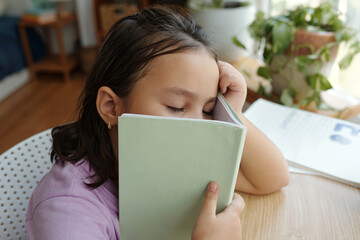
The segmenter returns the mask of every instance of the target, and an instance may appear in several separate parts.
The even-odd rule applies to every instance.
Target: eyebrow
[[[173,88],[168,88],[166,89],[167,91],[176,95],[180,95],[189,97],[190,98],[195,99],[196,97],[196,95],[192,92],[186,90],[178,87],[171,87]],[[216,102],[217,98],[218,97],[214,97],[210,98],[207,102]]]

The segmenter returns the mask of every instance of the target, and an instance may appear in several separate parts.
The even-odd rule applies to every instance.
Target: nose
[[[194,110],[187,112],[184,117],[186,118],[201,119],[205,119],[202,109],[200,110],[195,110],[194,108]]]

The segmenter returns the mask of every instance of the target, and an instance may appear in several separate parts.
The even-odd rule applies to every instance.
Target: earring
[[[110,121],[107,126],[109,130],[111,130],[111,126]]]

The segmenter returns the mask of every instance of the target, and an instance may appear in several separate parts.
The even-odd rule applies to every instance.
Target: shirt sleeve
[[[110,220],[104,215],[102,209],[88,200],[82,198],[71,196],[63,196],[59,197],[56,197],[46,200],[41,203],[34,209],[32,218],[27,221],[28,240],[46,240],[50,239],[55,240],[66,240],[85,239],[89,240],[114,239],[111,235],[111,231],[113,227]]]

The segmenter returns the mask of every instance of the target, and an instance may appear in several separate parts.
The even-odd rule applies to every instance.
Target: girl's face
[[[218,66],[214,58],[205,49],[201,49],[189,50],[183,52],[163,55],[155,58],[150,65],[150,69],[148,73],[136,83],[126,100],[125,112],[130,113],[174,117],[194,118],[203,119],[212,119],[212,111],[215,105],[218,90],[219,74]]]

